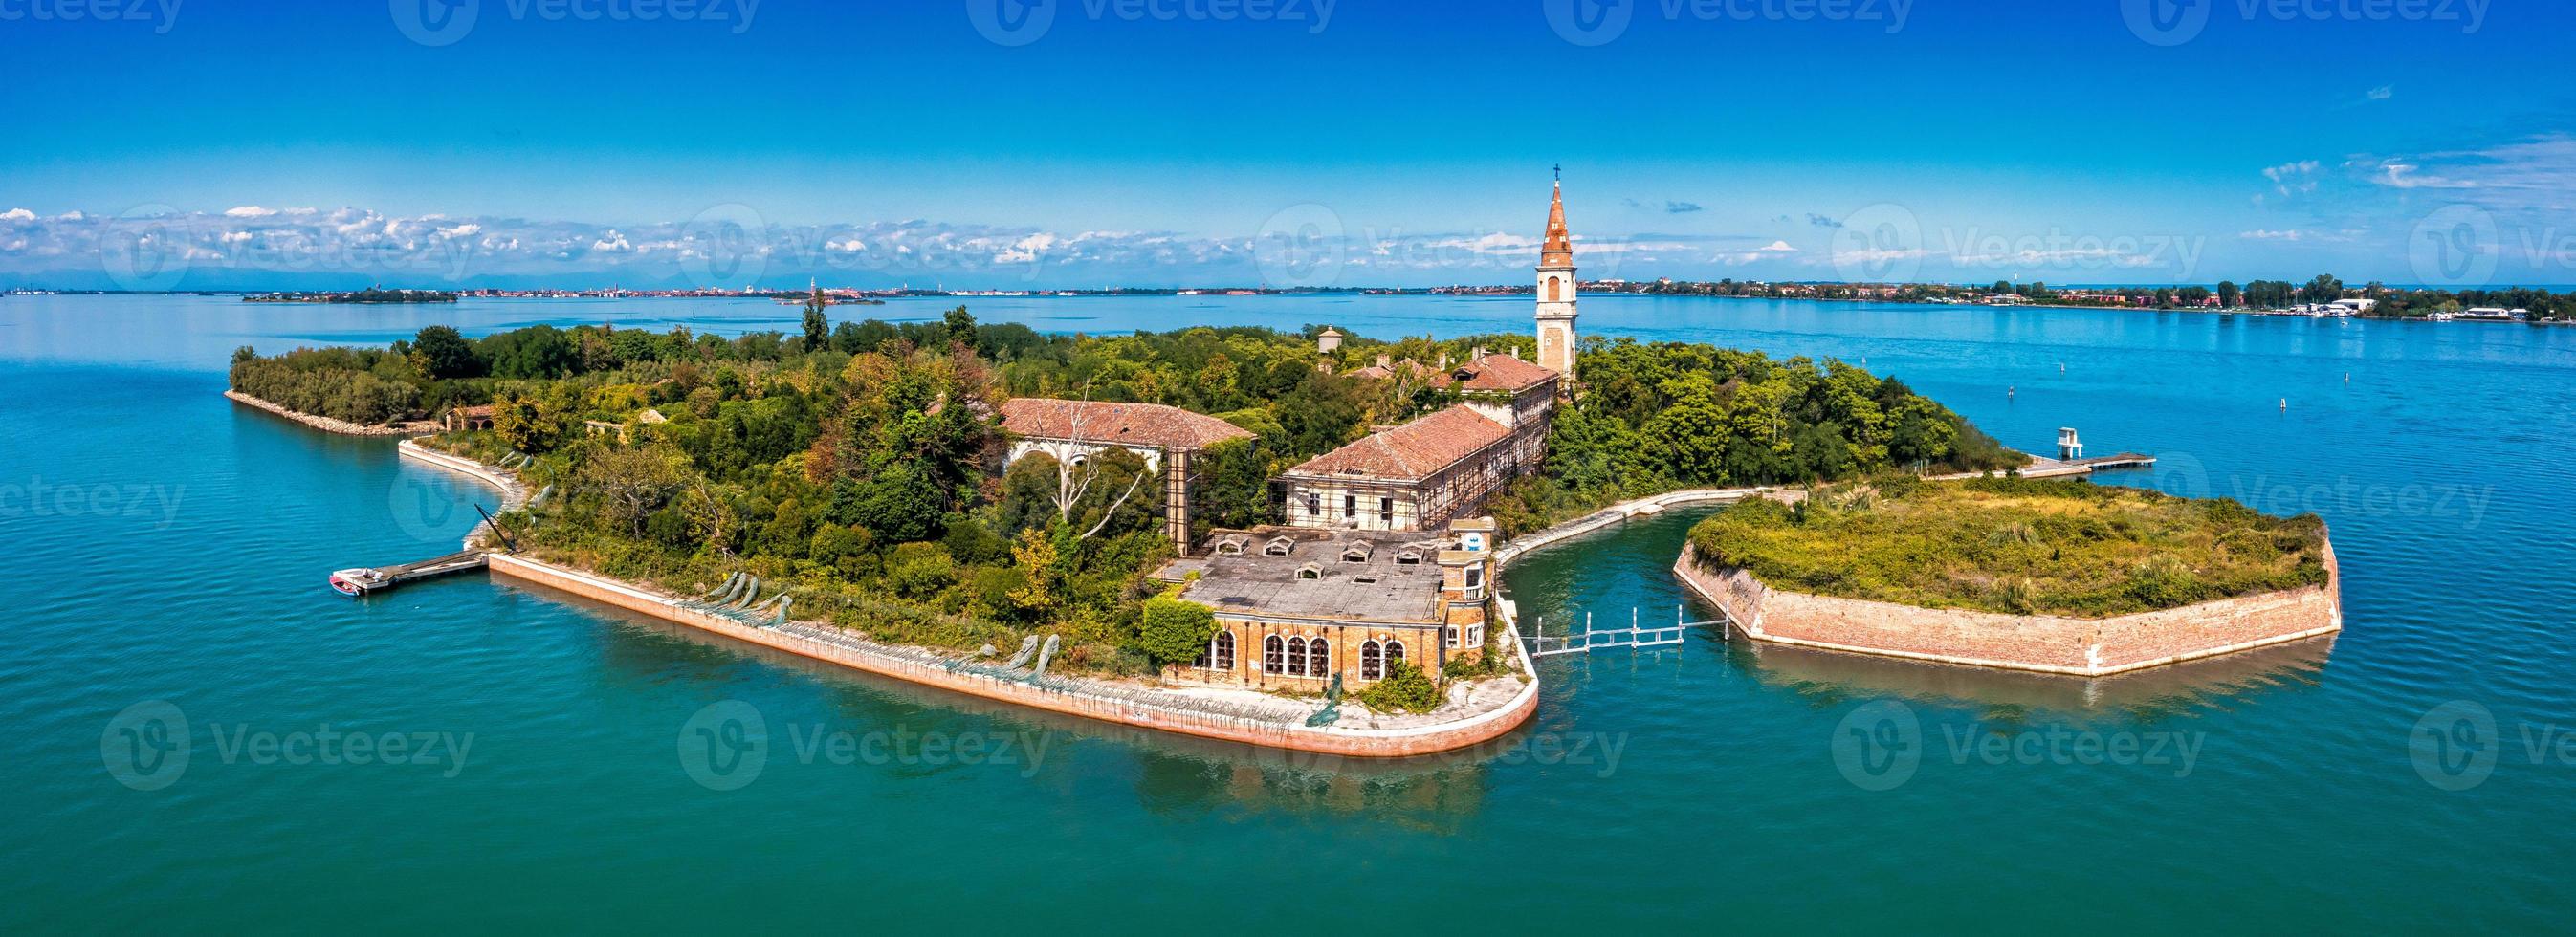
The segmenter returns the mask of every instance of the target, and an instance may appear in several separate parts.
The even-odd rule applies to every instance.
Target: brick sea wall
[[[1320,753],[1358,757],[1402,757],[1451,751],[1494,739],[1517,728],[1535,712],[1539,685],[1533,679],[1504,707],[1439,725],[1397,729],[1318,728],[1170,709],[1037,686],[976,673],[952,671],[914,660],[871,652],[864,647],[819,640],[779,630],[755,627],[678,607],[674,600],[613,580],[514,556],[495,554],[490,557],[490,572],[751,643],[928,686],[1065,714],[1209,738]]]
[[[1771,588],[1743,570],[1703,569],[1687,544],[1673,571],[1697,594],[1718,607],[1750,638],[1780,643],[1971,665],[2094,676],[2152,667],[2330,633],[2341,628],[2338,565],[2330,543],[2325,550],[2328,584],[2103,619],[2016,615],[1919,607],[1791,592]]]

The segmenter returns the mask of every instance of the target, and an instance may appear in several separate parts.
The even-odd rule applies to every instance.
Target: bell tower
[[[1562,199],[1561,168],[1552,199],[1541,256],[1537,269],[1537,363],[1571,379],[1576,353],[1577,281]]]

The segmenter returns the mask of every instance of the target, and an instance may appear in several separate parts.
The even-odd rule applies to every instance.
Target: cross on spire
[[[1553,169],[1555,180],[1561,182],[1562,174],[1562,166],[1561,163],[1554,165]]]

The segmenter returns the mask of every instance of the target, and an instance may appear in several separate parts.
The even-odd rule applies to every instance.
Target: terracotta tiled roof
[[[1213,417],[1166,405],[1017,397],[1002,404],[1005,430],[1022,437],[1169,448],[1202,448],[1225,440],[1249,438],[1255,434]]]
[[[1350,377],[1365,379],[1386,379],[1402,375],[1421,379],[1430,386],[1441,387],[1460,386],[1464,389],[1518,392],[1559,376],[1554,370],[1508,354],[1489,354],[1474,361],[1462,363],[1443,372],[1409,358],[1394,362],[1391,366],[1372,365],[1349,372]]]
[[[1290,472],[1295,475],[1412,479],[1427,478],[1510,436],[1510,429],[1463,406],[1454,406],[1364,438],[1303,463]]]
[[[1454,374],[1467,374],[1468,378],[1459,385],[1468,390],[1520,391],[1557,378],[1555,370],[1510,355],[1490,354],[1452,370]]]

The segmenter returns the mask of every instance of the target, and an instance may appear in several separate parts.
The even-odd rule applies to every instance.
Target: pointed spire
[[[1570,235],[1566,221],[1562,196],[1561,180],[1555,183],[1542,252],[1541,267],[1572,266]]]

